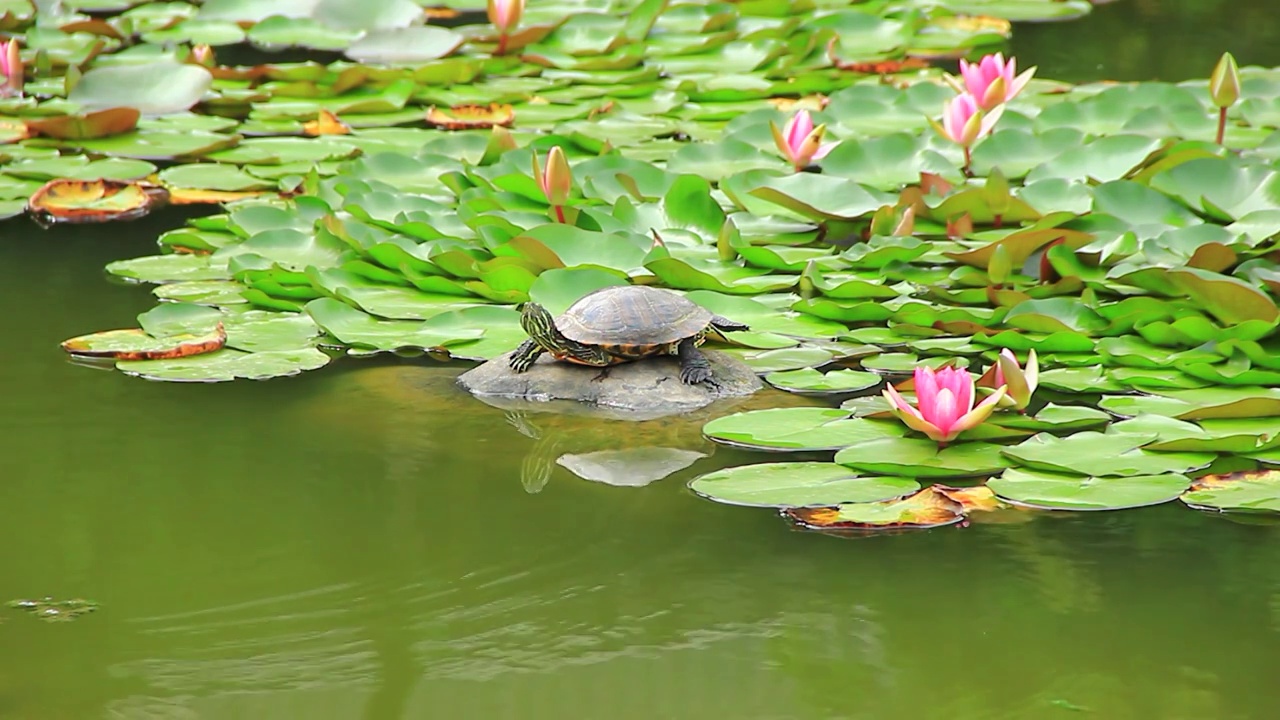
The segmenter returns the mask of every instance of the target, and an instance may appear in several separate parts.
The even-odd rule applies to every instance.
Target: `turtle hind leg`
[[[509,365],[514,372],[519,373],[523,373],[530,369],[539,357],[543,354],[544,350],[532,340],[528,340],[519,345],[509,358]]]
[[[750,327],[748,325],[731,320],[714,314],[710,321],[710,327],[718,334],[723,336],[723,332],[749,331]]]
[[[681,370],[680,374],[682,382],[691,385],[708,384],[715,385],[710,363],[706,356],[698,349],[693,337],[680,342],[677,349],[677,354],[680,360]]]

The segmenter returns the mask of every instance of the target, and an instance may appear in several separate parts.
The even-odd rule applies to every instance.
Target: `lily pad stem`
[[[1223,145],[1227,118],[1227,107],[1223,107],[1219,109],[1219,114],[1216,139],[1217,144]]]

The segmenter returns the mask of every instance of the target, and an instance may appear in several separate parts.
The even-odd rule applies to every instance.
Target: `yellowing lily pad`
[[[142,329],[126,329],[107,331],[81,336],[64,341],[60,347],[69,354],[80,357],[113,358],[121,360],[155,360],[187,357],[217,351],[226,344],[227,334],[222,324],[218,323],[213,331],[200,334],[188,333],[158,337],[153,336]]]
[[[1203,510],[1213,510],[1223,512],[1280,513],[1280,470],[1261,470],[1221,475],[1207,475],[1196,480],[1189,491],[1181,495],[1181,500],[1190,507]]]
[[[963,506],[930,486],[907,498],[873,503],[851,503],[825,508],[792,508],[783,510],[783,516],[803,528],[826,531],[877,531],[899,529],[924,529],[949,525],[963,521]]]
[[[452,107],[446,110],[431,106],[426,115],[426,121],[431,125],[448,130],[487,129],[497,126],[510,127],[514,122],[515,116],[514,107],[508,104],[491,103],[487,106],[475,105],[461,105]]]
[[[95,223],[134,219],[144,216],[157,204],[168,200],[165,189],[140,183],[103,180],[52,180],[35,192],[28,201],[28,210],[38,221],[48,224],[71,223]]]

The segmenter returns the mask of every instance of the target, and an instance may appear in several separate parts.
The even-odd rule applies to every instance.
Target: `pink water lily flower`
[[[959,65],[965,91],[972,95],[981,109],[990,110],[1014,97],[1021,92],[1034,75],[1036,68],[1031,68],[1020,75],[1016,75],[1016,58],[1010,57],[1007,63],[1000,52],[983,58],[974,64],[961,59]]]
[[[25,69],[19,53],[20,49],[16,38],[0,44],[0,74],[4,79],[0,87],[0,97],[15,95],[20,97],[24,84],[24,77]]]
[[[825,125],[815,126],[808,110],[799,110],[787,123],[782,131],[771,121],[770,125],[776,145],[781,153],[793,166],[797,172],[813,162],[826,156],[836,143],[821,143],[825,130]]]
[[[914,374],[916,406],[909,405],[890,383],[882,393],[890,405],[890,411],[907,425],[943,445],[952,440],[962,432],[977,426],[989,417],[1005,394],[1005,388],[1001,387],[975,406],[975,381],[968,371],[948,366],[937,370],[926,367],[917,367]]]
[[[548,202],[553,208],[559,222],[566,222],[563,208],[567,201],[572,189],[572,178],[571,171],[563,151],[559,146],[553,146],[548,153],[545,169],[540,166],[537,153],[533,152],[532,161],[533,175]]]

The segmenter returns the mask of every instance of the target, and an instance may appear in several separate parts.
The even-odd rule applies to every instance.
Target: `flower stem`
[[[971,147],[967,145],[963,147],[964,155],[964,164],[962,168],[962,173],[967,177],[972,177],[970,167],[972,162],[971,151]]]
[[[508,34],[504,32],[499,35],[498,44],[494,55],[506,55],[508,44]]]
[[[1223,145],[1227,118],[1227,107],[1221,107],[1219,113],[1216,140],[1217,144]]]
[[[555,205],[554,209],[556,217],[559,223],[563,224],[567,224],[563,206],[559,205]]]

